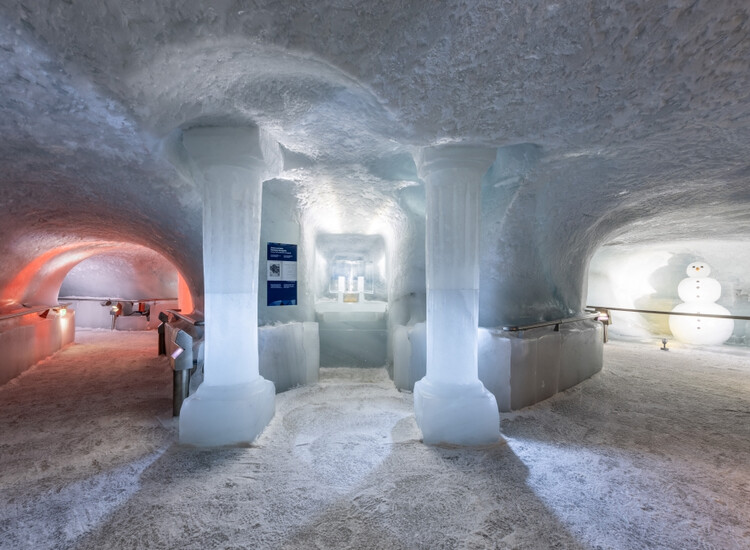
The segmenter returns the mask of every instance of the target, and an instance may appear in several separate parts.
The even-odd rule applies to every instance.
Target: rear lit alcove
[[[321,234],[316,238],[315,263],[315,314],[320,333],[320,366],[350,366],[373,367],[385,365],[387,358],[387,324],[386,251],[384,239],[378,235],[344,234]]]

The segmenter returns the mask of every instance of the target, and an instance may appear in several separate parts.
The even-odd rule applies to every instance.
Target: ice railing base
[[[293,387],[313,384],[318,381],[319,361],[319,343],[318,324],[314,322],[293,322],[284,324],[264,326],[259,327],[259,370],[262,377],[274,383],[277,392],[285,391]],[[203,328],[177,319],[167,324],[165,338],[167,356],[171,355],[176,348],[174,341],[176,332],[183,329],[194,338],[193,353],[195,367],[190,379],[190,394],[195,393],[203,380]]]
[[[499,411],[506,412],[532,405],[576,385],[601,370],[603,363],[603,328],[601,322],[594,320],[583,320],[556,326],[549,326],[514,332],[504,331],[500,328],[479,328],[478,349],[479,378],[487,389],[495,396]],[[393,332],[394,367],[393,372],[394,383],[398,389],[412,391],[416,382],[425,376],[425,323],[418,323],[412,326],[398,326]]]
[[[0,379],[0,386],[17,376],[38,362],[52,355],[75,340],[75,310],[67,309],[63,315],[54,310],[56,306],[49,306],[0,317]]]

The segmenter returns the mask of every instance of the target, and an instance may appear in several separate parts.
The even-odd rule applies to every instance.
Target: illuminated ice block
[[[715,303],[721,296],[721,284],[715,279],[709,277],[711,270],[710,266],[701,260],[689,264],[685,271],[688,277],[679,282],[678,293],[683,302],[674,307],[672,311],[678,313],[697,313],[715,315],[732,315],[727,309]],[[669,317],[670,330],[677,339],[687,343],[709,345],[720,345],[730,338],[734,330],[734,321],[730,319],[715,318],[700,316],[673,315]]]
[[[413,391],[415,383],[426,375],[426,330],[425,323],[417,323],[412,326],[397,325],[393,331],[393,378],[395,386],[401,390]]]
[[[422,149],[417,160],[420,176],[425,180],[427,209],[426,234],[427,315],[426,322],[426,376],[414,385],[415,416],[426,444],[446,443],[464,445],[490,444],[500,440],[498,410],[495,397],[484,387],[478,376],[477,350],[479,267],[479,205],[482,177],[495,159],[495,150],[482,147],[460,146],[441,146]]]
[[[275,408],[275,388],[272,382],[259,376],[251,383],[215,386],[204,383],[198,388],[197,392],[186,399],[180,412],[179,431],[179,439],[181,443],[200,446],[248,445],[259,435],[274,416]]]
[[[274,385],[259,375],[257,314],[259,249],[262,182],[270,166],[278,166],[278,146],[273,143],[257,128],[221,128],[203,127],[184,131],[183,144],[189,155],[194,178],[203,189],[203,246],[205,309],[204,381],[196,393],[184,402],[180,417],[180,442],[200,446],[248,444],[257,437],[274,414]]]
[[[677,339],[683,342],[699,345],[720,345],[730,338],[734,330],[734,323],[733,319],[727,319],[693,316],[670,316],[669,321],[670,330]],[[679,304],[672,309],[673,312],[710,314],[715,315],[732,315],[727,309],[715,303],[704,303],[688,302]]]

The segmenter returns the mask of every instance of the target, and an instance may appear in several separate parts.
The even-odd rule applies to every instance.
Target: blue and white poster
[[[267,247],[267,306],[297,305],[297,245],[293,244],[275,243],[268,242]]]

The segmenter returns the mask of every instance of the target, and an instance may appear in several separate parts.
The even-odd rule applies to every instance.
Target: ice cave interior
[[[592,318],[509,333],[509,327],[582,317],[587,306],[669,311],[681,301],[677,289],[690,262],[705,261],[722,288],[716,303],[737,317],[750,316],[750,8],[742,2],[464,2],[255,2],[223,1],[70,2],[11,0],[0,4],[0,205],[0,338],[6,357],[0,383],[11,378],[48,351],[50,338],[62,346],[71,336],[57,326],[33,331],[27,326],[63,318],[52,306],[71,302],[79,328],[156,329],[159,312],[173,308],[206,321],[199,331],[176,323],[172,330],[193,331],[203,384],[192,389],[180,420],[180,436],[189,443],[222,444],[253,440],[273,412],[273,392],[315,382],[319,366],[387,366],[397,388],[414,392],[417,419],[427,442],[484,443],[497,437],[497,411],[523,408],[577,383],[601,369],[602,324]],[[673,340],[667,317],[613,311],[609,337]],[[750,323],[737,319],[725,345],[748,346]],[[294,246],[294,259],[272,265],[270,242]],[[293,297],[278,294],[272,280],[295,281]],[[235,425],[248,415],[258,420],[253,427]],[[47,309],[44,319],[18,314]]]

